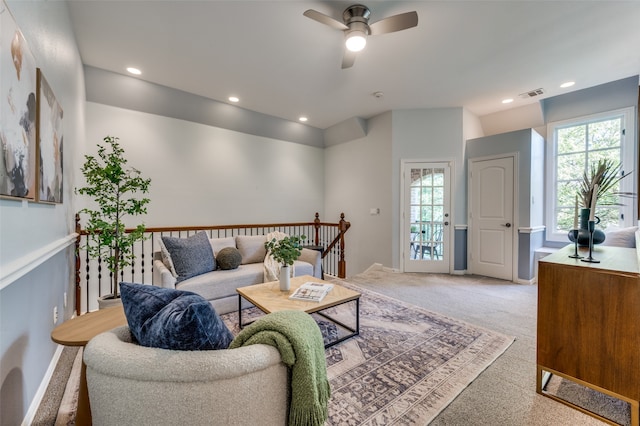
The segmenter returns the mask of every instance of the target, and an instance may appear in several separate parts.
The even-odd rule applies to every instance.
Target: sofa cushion
[[[266,241],[266,236],[262,235],[258,235],[256,236],[236,236],[236,246],[242,256],[242,264],[257,263],[263,262],[266,255],[266,249],[264,245]]]
[[[162,261],[166,266],[174,277],[177,277],[177,274],[170,254],[163,242],[161,237],[159,240],[158,238],[158,242],[160,249],[161,259]]]
[[[140,345],[150,347],[177,350],[201,350],[226,349],[234,337],[208,301],[201,296],[191,292],[131,283],[120,283],[122,301],[128,324],[132,334]]]
[[[605,241],[601,244],[604,246],[614,246],[631,248],[635,248],[636,245],[635,240],[635,233],[638,229],[637,225],[632,227],[623,228],[617,227],[610,227],[605,230],[605,234],[606,236]]]
[[[209,301],[231,296],[237,298],[238,296],[236,289],[240,287],[263,283],[264,266],[261,262],[253,264],[241,265],[236,269],[232,270],[221,270],[221,269],[194,277],[188,280],[177,284],[176,288],[197,293]]]
[[[312,277],[314,274],[314,266],[307,262],[297,260],[295,261],[294,262],[294,270],[295,276],[311,275]]]
[[[177,282],[208,272],[215,270],[216,267],[214,255],[206,233],[201,231],[188,238],[182,238],[163,236],[162,240],[171,257],[177,276]]]
[[[242,257],[238,249],[234,247],[226,247],[219,251],[216,258],[216,262],[219,268],[223,270],[232,270],[238,268],[242,261]]]
[[[225,237],[223,238],[211,238],[209,241],[213,251],[214,257],[218,257],[217,256],[220,250],[227,247],[231,247],[236,248],[236,242],[234,237]]]

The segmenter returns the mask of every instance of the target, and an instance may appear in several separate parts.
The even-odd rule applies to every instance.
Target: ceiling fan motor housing
[[[365,33],[366,35],[370,35],[370,31],[369,27],[368,22],[370,15],[370,11],[367,7],[363,5],[357,4],[348,7],[343,13],[343,19],[345,23],[349,28],[346,32],[347,36],[351,31],[359,31]]]

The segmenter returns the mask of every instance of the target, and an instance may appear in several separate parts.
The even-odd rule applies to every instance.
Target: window
[[[633,108],[619,110],[560,122],[550,123],[548,127],[547,172],[547,240],[556,241],[567,241],[567,233],[573,226],[575,196],[584,172],[589,173],[591,167],[597,165],[599,160],[608,159],[621,164],[621,173],[629,174],[635,167],[634,120]],[[603,230],[610,226],[633,226],[633,208],[634,200],[613,196],[598,203],[596,215],[601,219],[599,226]],[[617,192],[634,192],[634,178],[629,177],[618,182]]]

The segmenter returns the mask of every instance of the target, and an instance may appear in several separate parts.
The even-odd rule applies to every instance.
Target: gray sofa
[[[160,252],[154,253],[153,277],[153,285],[189,291],[199,294],[212,303],[215,310],[220,314],[231,312],[238,309],[238,303],[237,288],[261,283],[264,281],[264,261],[266,254],[265,246],[266,236],[262,235],[255,236],[241,236],[209,239],[215,258],[219,251],[226,247],[236,247],[242,256],[242,261],[238,269],[226,270],[217,269],[185,280],[176,284],[176,278]],[[295,276],[309,275],[318,278],[322,278],[321,253],[315,250],[302,249],[302,253],[294,265]]]
[[[178,351],[145,347],[133,343],[128,327],[124,326],[101,334],[92,339],[85,348],[84,357],[93,424],[98,425],[260,425],[286,425],[290,402],[289,372],[275,347],[258,344],[233,349],[200,351]]]

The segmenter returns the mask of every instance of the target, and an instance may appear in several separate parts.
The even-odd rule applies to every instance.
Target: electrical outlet
[[[54,306],[53,313],[53,321],[54,325],[57,324],[58,320],[58,310],[57,306]]]

